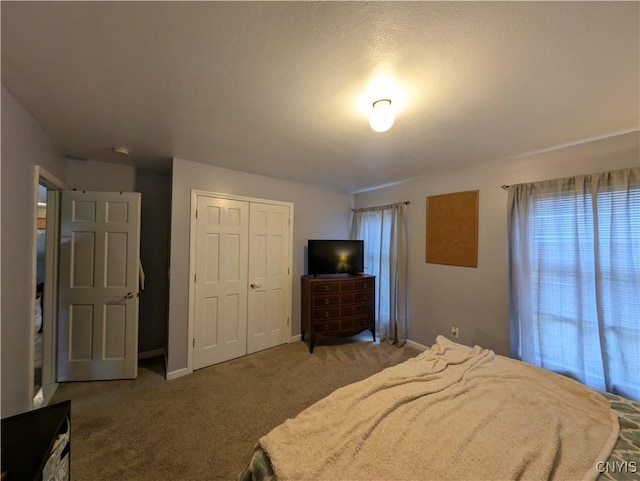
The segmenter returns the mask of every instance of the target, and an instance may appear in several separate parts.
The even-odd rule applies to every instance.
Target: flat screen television
[[[364,272],[364,242],[361,240],[326,240],[310,239],[308,242],[308,275],[315,275],[338,274],[359,274]]]

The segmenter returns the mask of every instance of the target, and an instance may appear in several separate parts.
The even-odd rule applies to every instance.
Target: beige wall
[[[404,184],[356,195],[354,201],[356,208],[409,200],[409,339],[430,347],[439,333],[450,337],[450,326],[457,325],[460,331],[459,343],[479,344],[506,356],[509,351],[507,246],[506,221],[507,193],[500,186],[616,169],[640,165],[640,131],[625,134],[510,160],[493,162],[456,171],[435,174]],[[479,255],[477,268],[471,268],[430,264],[425,263],[426,197],[431,195],[479,189]]]
[[[293,253],[292,335],[300,334],[300,277],[304,271],[304,247],[309,238],[338,238],[347,237],[349,233],[349,220],[352,196],[303,184],[214,167],[174,158],[172,197],[172,215],[170,258],[170,293],[167,372],[169,376],[184,374],[187,367],[188,325],[188,290],[190,211],[191,189],[257,198],[290,202],[294,203]]]

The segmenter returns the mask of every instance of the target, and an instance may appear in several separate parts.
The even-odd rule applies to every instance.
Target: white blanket
[[[468,348],[439,336],[431,349],[399,365],[387,369],[362,381],[340,389],[274,429],[259,441],[268,454],[279,480],[368,480],[479,480],[591,480],[597,478],[596,462],[607,459],[616,441],[619,428],[616,415],[602,396],[573,380],[500,356],[479,347]]]

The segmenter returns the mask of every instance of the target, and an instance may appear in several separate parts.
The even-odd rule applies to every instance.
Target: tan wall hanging
[[[432,263],[471,267],[477,267],[478,257],[478,208],[479,190],[460,192],[426,197],[426,263]]]

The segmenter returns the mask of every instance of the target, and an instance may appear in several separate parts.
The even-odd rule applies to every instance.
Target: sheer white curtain
[[[351,239],[364,240],[365,260],[365,273],[376,276],[376,319],[377,329],[381,340],[402,345],[406,342],[407,328],[407,229],[406,219],[407,203],[398,203],[384,206],[354,209],[352,219]]]
[[[512,356],[532,364],[565,374],[599,390],[612,392],[640,401],[640,168],[631,168],[618,171],[510,186],[508,200],[508,226],[510,282],[510,331]]]

